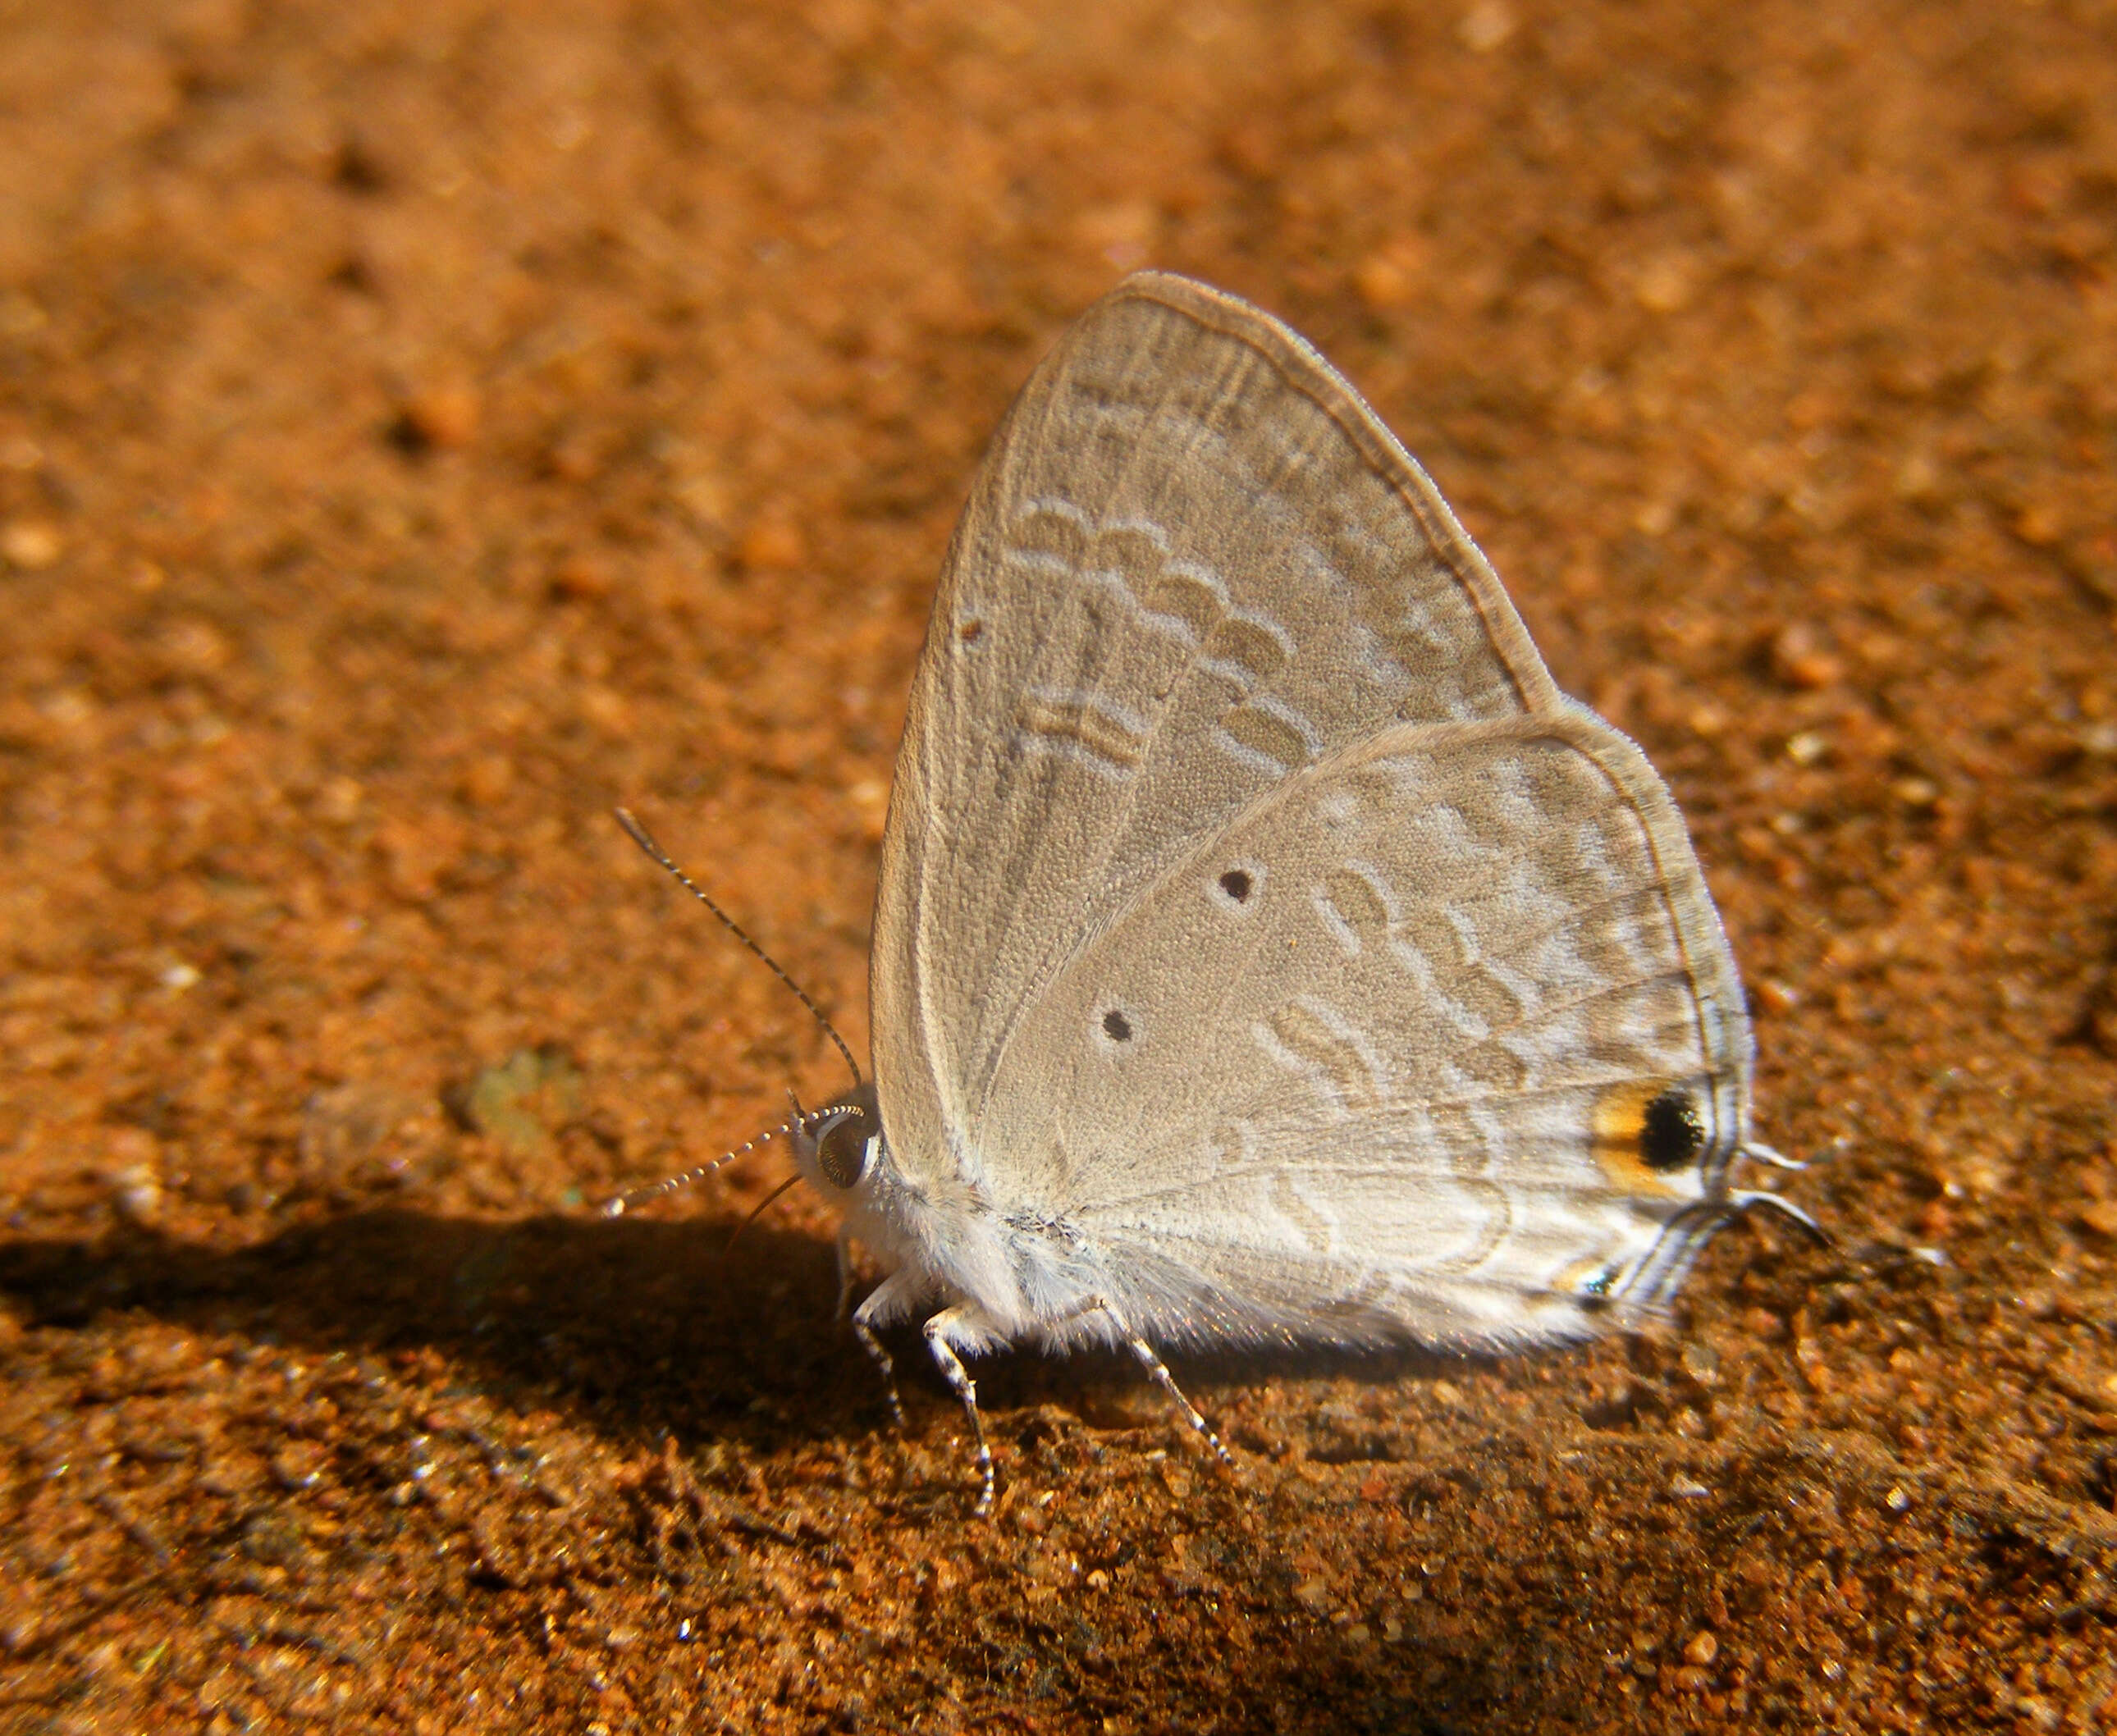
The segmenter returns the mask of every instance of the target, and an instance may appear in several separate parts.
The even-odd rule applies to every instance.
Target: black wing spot
[[[1671,1087],[1653,1098],[1644,1107],[1639,1136],[1639,1157],[1651,1170],[1663,1171],[1681,1167],[1695,1160],[1706,1143],[1706,1127],[1698,1107],[1690,1094],[1679,1088]]]
[[[1241,861],[1225,866],[1205,883],[1203,889],[1208,899],[1231,917],[1245,917],[1266,886],[1268,877],[1265,866],[1257,861]]]
[[[1130,1022],[1122,1012],[1114,1009],[1105,1012],[1101,1021],[1104,1033],[1113,1042],[1123,1043],[1132,1040],[1132,1029]]]

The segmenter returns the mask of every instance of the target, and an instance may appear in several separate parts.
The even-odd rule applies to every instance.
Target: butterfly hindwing
[[[1634,747],[1589,714],[1571,711],[1472,725],[1395,725],[1289,780],[1150,888],[1059,975],[1022,1020],[997,1076],[1000,1098],[1043,1106],[1031,1140],[1053,1210],[1110,1253],[1114,1269],[1185,1299],[1160,1315],[1150,1292],[1131,1307],[1181,1338],[1211,1293],[1256,1333],[1358,1338],[1407,1330],[1432,1342],[1507,1342],[1584,1331],[1588,1310],[1655,1304],[1681,1271],[1654,1255],[1670,1225],[1705,1206],[1746,1130],[1750,1046],[1732,964],[1667,796]]]

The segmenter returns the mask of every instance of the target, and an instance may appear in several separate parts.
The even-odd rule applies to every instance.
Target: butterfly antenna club
[[[842,1055],[851,1072],[856,1089],[863,1083],[863,1076],[848,1045],[813,999],[769,954],[667,854],[632,813],[620,806],[612,811],[618,822],[642,851],[703,904],[743,946],[762,961],[799,1000]]]

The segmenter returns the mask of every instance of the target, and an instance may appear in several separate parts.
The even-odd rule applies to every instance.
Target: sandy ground
[[[0,17],[0,1720],[11,1730],[972,1730],[2094,1729],[2117,1724],[2117,16],[2106,3],[1174,4],[263,5],[30,0]],[[786,1173],[768,1156],[640,1217],[600,1220],[600,1198],[734,1144],[839,1073],[796,1006],[631,850],[607,809],[634,804],[864,1043],[865,937],[892,749],[938,562],[983,440],[1038,355],[1094,296],[1139,263],[1186,269],[1263,302],[1317,340],[1419,453],[1504,574],[1561,681],[1637,735],[1678,791],[1755,996],[1763,1135],[1827,1162],[1789,1186],[1838,1237],[1826,1251],[1753,1224],[1713,1247],[1665,1333],[1520,1360],[1178,1361],[1241,1462],[1224,1476],[1119,1361],[1002,1359],[981,1372],[1003,1477],[996,1522],[971,1519],[960,1414],[922,1370],[897,1438],[864,1358],[835,1322],[828,1214],[797,1192],[726,1252],[729,1227]]]

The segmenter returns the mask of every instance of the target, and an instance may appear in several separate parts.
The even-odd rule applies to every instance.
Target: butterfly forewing
[[[885,850],[873,979],[878,1071],[891,1138],[911,1164],[943,1161],[951,1129],[967,1136],[966,1162],[1017,1113],[994,1098],[992,1081],[1012,1029],[1054,974],[1162,868],[1295,771],[1398,716],[1442,721],[1510,716],[1557,702],[1548,677],[1497,582],[1425,477],[1348,386],[1302,340],[1252,308],[1183,279],[1137,277],[1086,315],[1032,376],[986,455],[951,551],[912,694]]]

